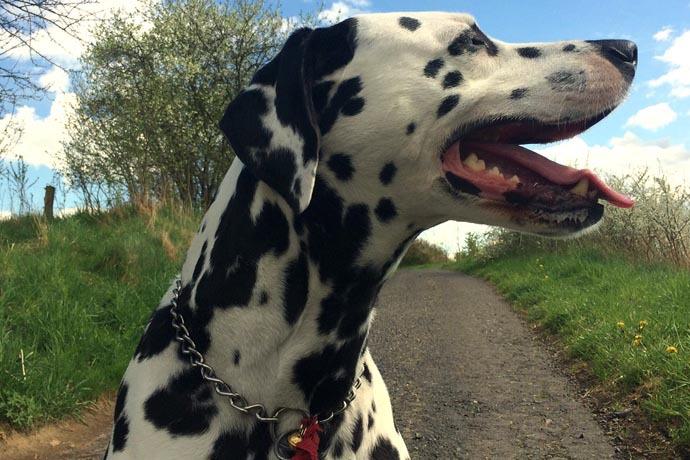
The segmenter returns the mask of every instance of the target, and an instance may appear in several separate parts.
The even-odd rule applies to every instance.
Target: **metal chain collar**
[[[176,339],[180,344],[182,354],[187,356],[191,365],[199,369],[202,379],[212,384],[217,394],[227,397],[231,406],[238,411],[247,415],[253,415],[260,422],[270,424],[277,423],[281,415],[287,412],[297,412],[308,418],[308,413],[301,409],[285,407],[279,407],[269,416],[265,406],[259,403],[251,404],[239,394],[233,391],[231,387],[217,375],[212,366],[206,363],[204,355],[198,351],[195,343],[190,336],[190,333],[180,312],[178,303],[182,285],[181,280],[177,278],[173,294],[170,310],[172,321],[172,325],[175,330]],[[317,423],[324,423],[329,421],[346,409],[356,397],[356,391],[361,385],[361,376],[359,376],[339,408],[325,414],[317,414]]]

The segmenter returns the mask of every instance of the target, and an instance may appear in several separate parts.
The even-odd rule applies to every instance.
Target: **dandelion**
[[[619,329],[623,330],[625,327],[625,323],[622,321],[618,321],[616,324]]]
[[[634,338],[633,343],[632,341],[633,346],[637,347],[641,346],[642,342],[642,336],[638,334],[639,335],[635,335]]]
[[[666,352],[670,354],[674,354],[678,352],[677,348],[674,346],[669,345],[669,346],[666,347]]]
[[[644,330],[644,328],[648,325],[648,321],[644,320],[640,320],[639,323],[639,329],[640,331]]]

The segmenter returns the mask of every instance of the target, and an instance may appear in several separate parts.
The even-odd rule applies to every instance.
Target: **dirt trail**
[[[381,291],[378,311],[370,341],[373,356],[381,369],[392,396],[397,422],[414,459],[552,458],[567,459],[602,459],[614,457],[614,448],[586,406],[580,401],[577,389],[560,371],[542,344],[503,300],[485,282],[453,272],[402,270]],[[99,459],[107,440],[110,424],[111,404],[101,403],[82,417],[85,423],[72,421],[46,428],[31,436],[15,436],[0,444],[0,458],[5,460],[56,459]]]

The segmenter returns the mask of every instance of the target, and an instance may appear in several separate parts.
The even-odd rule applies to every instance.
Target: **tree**
[[[95,41],[87,49],[82,59],[82,69],[74,81],[77,103],[75,114],[68,122],[69,141],[64,146],[65,176],[83,188],[99,183],[124,189],[129,198],[157,199],[167,196],[202,205],[208,203],[234,155],[216,127],[227,103],[244,87],[256,70],[274,55],[285,37],[286,27],[278,9],[265,4],[263,0],[216,1],[212,0],[180,0],[153,4],[143,15],[143,19],[119,14],[95,30]]]
[[[94,2],[91,0],[0,0],[0,117],[20,100],[39,94],[43,89],[36,81],[37,74],[35,69],[40,68],[46,64],[55,64],[34,42],[34,38],[41,33],[44,40],[52,41],[52,34],[58,31],[72,36],[76,27],[87,15],[86,6]],[[29,57],[32,66],[21,65],[20,61]]]

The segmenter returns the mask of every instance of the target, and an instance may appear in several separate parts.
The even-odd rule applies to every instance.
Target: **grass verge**
[[[179,210],[123,208],[99,215],[80,214],[50,222],[34,216],[29,216],[0,222],[0,421],[21,429],[72,414],[107,390],[116,388],[148,317],[176,272],[198,219],[192,212]]]
[[[455,265],[456,269],[487,278],[515,305],[526,312],[529,319],[560,338],[571,356],[587,362],[595,376],[623,398],[635,395],[643,410],[662,427],[681,451],[690,451],[690,272],[669,266],[632,264],[626,259],[603,254],[598,251],[572,247],[554,251],[533,251],[529,253],[510,253],[499,258],[483,260],[464,260]]]

